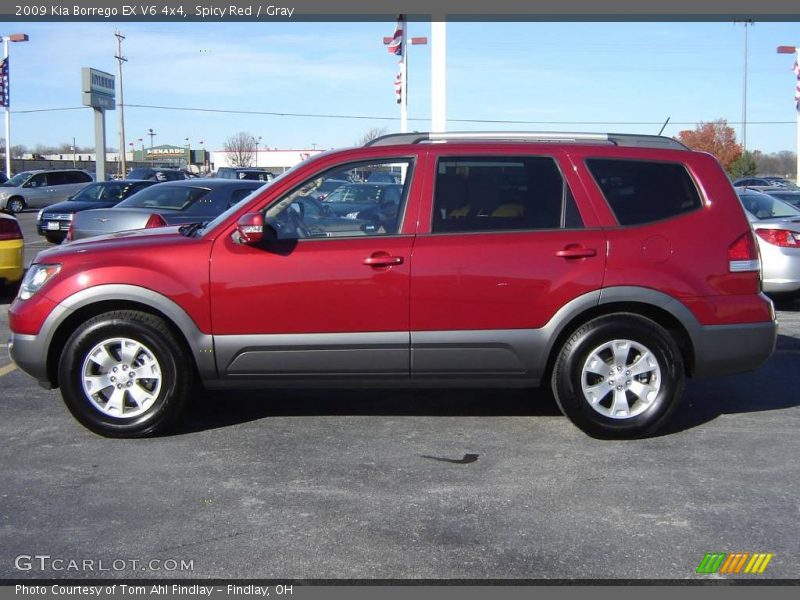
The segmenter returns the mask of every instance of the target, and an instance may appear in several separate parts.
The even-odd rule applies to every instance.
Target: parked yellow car
[[[13,284],[17,282],[22,278],[23,272],[23,236],[17,220],[14,216],[2,213],[0,213],[0,284]]]

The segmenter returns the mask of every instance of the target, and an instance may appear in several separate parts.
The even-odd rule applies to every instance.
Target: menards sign
[[[145,151],[145,155],[149,157],[184,157],[187,153],[187,149],[182,147],[170,146],[159,146],[161,147],[147,148]]]

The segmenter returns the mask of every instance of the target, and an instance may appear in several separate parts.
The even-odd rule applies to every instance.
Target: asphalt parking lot
[[[592,440],[570,424],[546,395],[523,390],[385,391],[282,391],[202,393],[176,429],[166,436],[144,440],[107,440],[84,430],[68,413],[57,392],[42,389],[11,364],[6,353],[8,292],[0,300],[0,454],[0,578],[219,577],[300,579],[319,578],[646,578],[712,578],[694,573],[706,552],[767,552],[775,554],[764,575],[738,575],[731,578],[797,578],[800,573],[800,462],[800,302],[779,301],[779,348],[767,364],[754,373],[688,382],[684,400],[668,430],[654,438],[629,442]],[[22,214],[29,259],[46,245],[31,227],[35,212]],[[48,554],[46,566],[17,557]],[[98,571],[98,560],[111,570]]]

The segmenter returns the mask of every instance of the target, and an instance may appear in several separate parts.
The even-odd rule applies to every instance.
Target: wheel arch
[[[550,344],[547,350],[547,359],[542,381],[548,381],[560,350],[568,338],[580,327],[592,319],[610,314],[629,313],[647,318],[664,328],[671,336],[680,350],[684,362],[686,375],[690,376],[694,373],[695,359],[695,346],[690,332],[700,325],[685,306],[673,298],[655,290],[633,287],[616,287],[602,290],[592,295],[594,301],[590,303],[582,302],[576,307],[550,323],[553,327],[550,337]]]
[[[214,357],[212,336],[202,333],[188,314],[177,303],[162,295],[149,289],[126,285],[104,285],[86,289],[69,297],[58,306],[64,310],[51,312],[51,316],[56,322],[48,328],[53,331],[47,342],[47,376],[53,387],[58,387],[58,361],[66,342],[80,324],[104,312],[120,310],[136,310],[159,317],[166,323],[193,358],[198,373],[202,379],[215,378],[217,374]]]

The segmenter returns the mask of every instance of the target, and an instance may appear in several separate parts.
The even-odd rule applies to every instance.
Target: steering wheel
[[[299,213],[289,207],[283,212],[288,214],[288,219],[290,228],[295,230],[298,238],[306,238],[311,237],[311,233],[305,225]]]

